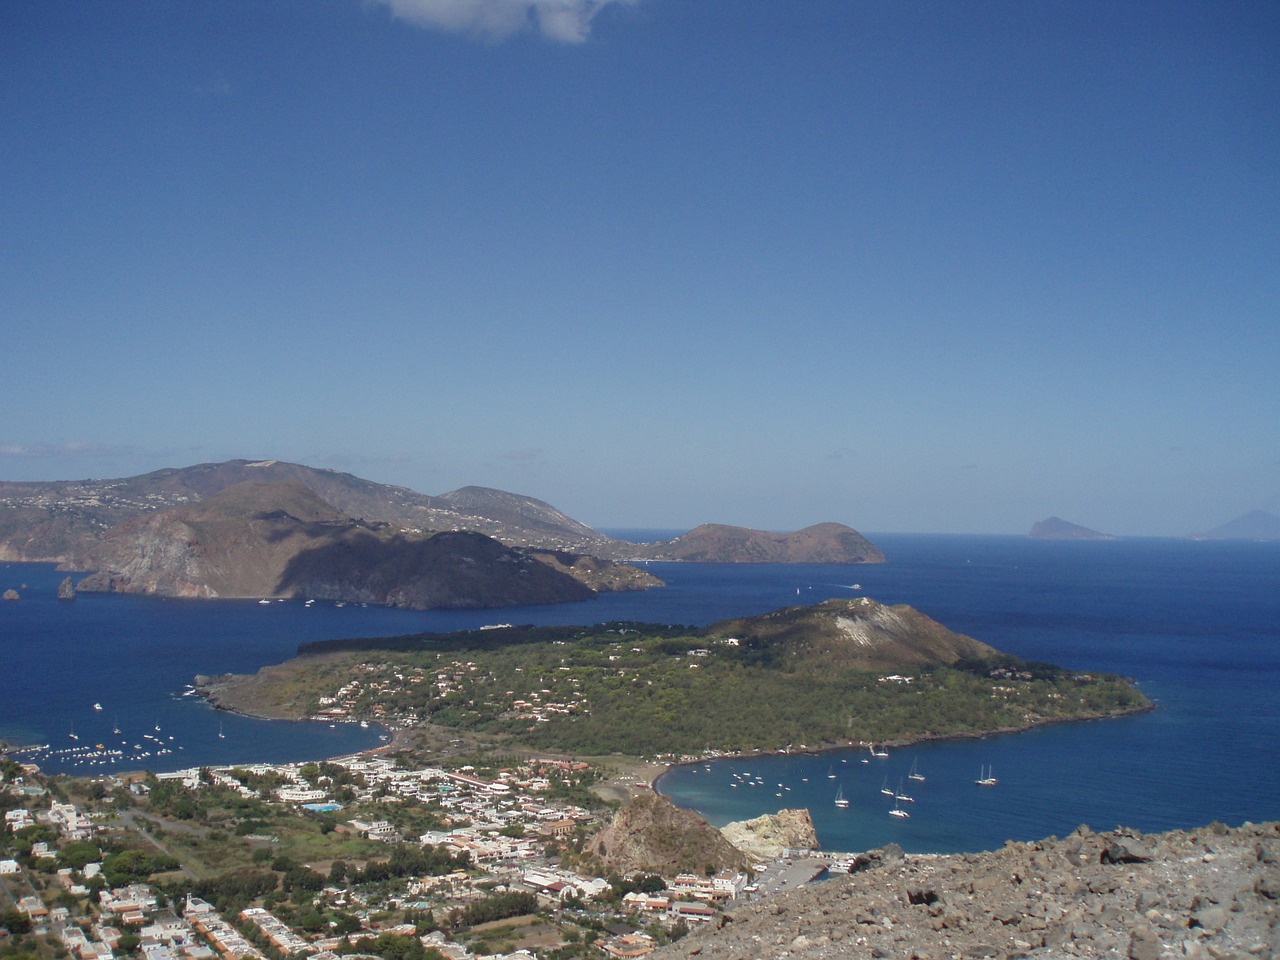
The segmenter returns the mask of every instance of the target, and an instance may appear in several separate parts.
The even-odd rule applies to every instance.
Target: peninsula
[[[594,756],[611,754],[670,759],[713,753],[739,753],[846,746],[851,742],[899,742],[1023,729],[1044,723],[1118,715],[1149,709],[1150,702],[1125,679],[1019,660],[945,627],[908,606],[888,606],[857,597],[716,624],[704,629],[617,623],[588,627],[507,627],[459,633],[321,642],[302,646],[299,657],[250,676],[200,677],[197,689],[217,706],[266,717],[375,720],[400,728],[427,726],[465,731],[495,747],[516,746]]]

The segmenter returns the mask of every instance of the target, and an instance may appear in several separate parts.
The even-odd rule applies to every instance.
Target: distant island
[[[1066,521],[1055,516],[1035,523],[1030,529],[1029,535],[1032,539],[1047,540],[1117,540],[1117,537]]]
[[[459,633],[318,642],[302,646],[299,657],[251,676],[196,677],[197,690],[218,707],[270,718],[380,721],[399,728],[436,727],[479,738],[496,749],[518,746],[590,756],[614,753],[645,757],[822,748],[860,742],[896,742],[1024,729],[1043,723],[1118,715],[1151,708],[1146,698],[1124,679],[1020,660],[951,630],[908,606],[886,606],[866,597],[834,600],[696,628],[614,623],[588,627],[502,627]]]
[[[1280,540],[1280,516],[1257,508],[1209,531],[1193,535],[1191,539],[1206,540],[1256,540],[1265,541]]]
[[[647,589],[662,582],[629,561],[824,563],[878,563],[884,555],[854,529],[833,522],[790,533],[776,533],[708,523],[668,542],[641,544],[613,539],[531,497],[471,485],[436,497],[350,475],[276,460],[235,460],[164,470],[116,480],[0,482],[0,561],[56,562],[65,570],[92,572],[75,589],[198,598],[291,598],[376,603],[420,609],[505,606],[582,600],[603,591]]]

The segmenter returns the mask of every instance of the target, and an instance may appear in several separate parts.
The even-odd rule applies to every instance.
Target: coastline
[[[842,743],[833,743],[793,750],[759,750],[721,753],[703,757],[664,762],[662,768],[649,784],[649,789],[661,794],[659,784],[663,777],[677,768],[701,765],[723,760],[742,760],[754,758],[770,758],[784,756],[819,756],[840,751],[865,749],[877,745],[888,748],[901,749],[922,744],[980,740],[998,736],[1022,733],[1045,727],[1126,718],[1153,712],[1157,706],[1149,700],[1146,704],[1126,711],[1057,718],[1047,718],[1031,723],[982,731],[919,735],[869,743],[865,741]]]
[[[660,782],[672,769],[717,761],[795,755],[819,756],[837,751],[865,749],[872,745],[865,741],[824,743],[799,749],[763,749],[720,753],[670,760],[627,755],[588,757],[561,751],[554,752],[603,765],[623,763],[624,771],[599,784],[597,792],[607,799],[620,801],[641,792],[650,791],[661,794]],[[271,710],[251,694],[267,682],[266,675],[288,672],[291,665],[303,657],[264,667],[254,674],[226,674],[214,677],[197,676],[194,692],[216,709],[256,719],[322,722],[299,711]],[[1032,722],[989,729],[901,736],[875,743],[888,748],[899,749],[929,743],[964,741],[1025,732],[1042,727],[1130,717],[1154,711],[1156,705],[1144,696],[1145,703],[1128,710],[1063,717],[1042,718]],[[420,746],[417,740],[426,739],[433,741],[432,753],[441,742],[469,741],[469,745],[478,746],[465,732],[428,725],[410,727],[369,719],[368,723],[391,733],[391,740],[363,752],[384,752],[392,750],[412,750]],[[339,722],[359,722],[358,718],[346,718]],[[436,752],[439,757],[457,750]],[[227,696],[233,687],[237,695]]]

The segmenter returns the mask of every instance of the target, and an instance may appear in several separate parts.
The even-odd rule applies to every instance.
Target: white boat
[[[878,751],[875,749],[874,744],[871,745],[871,755],[876,758],[886,758],[890,755],[886,750],[882,749]]]
[[[910,803],[914,803],[914,798],[904,793],[901,779],[894,797],[896,802]]]
[[[886,777],[883,782],[880,792],[884,795],[893,797],[896,793],[890,786]]]
[[[220,723],[219,728],[218,739],[225,739],[225,735],[222,723]]]
[[[103,709],[101,704],[96,701],[93,705],[93,709],[96,711],[102,711]]]
[[[908,777],[909,780],[920,782],[924,782],[927,778],[918,772],[918,761],[913,758],[913,762]]]
[[[980,777],[974,782],[978,785],[983,786],[995,786],[999,781],[993,776],[993,767],[987,766],[980,769]]]
[[[834,801],[835,806],[839,808],[847,808],[849,805],[849,800],[843,796],[842,787],[839,787],[837,791]]]
[[[258,601],[259,605],[269,605],[271,601],[265,598]]]
[[[827,775],[827,779],[836,779],[836,775],[834,771],[833,767],[829,767],[829,771]]]
[[[909,812],[901,809],[896,800],[895,801],[895,806],[889,811],[889,815],[900,818],[909,818],[910,816]]]

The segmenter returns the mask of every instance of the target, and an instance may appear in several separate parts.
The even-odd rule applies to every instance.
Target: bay
[[[1280,544],[1137,540],[1094,542],[1041,542],[1020,538],[877,537],[894,562],[857,571],[864,590],[881,602],[908,602],[947,625],[1021,657],[1131,676],[1157,705],[1152,713],[1121,719],[1045,727],[1028,732],[891,750],[882,760],[852,749],[827,755],[756,758],[677,767],[659,781],[659,790],[718,825],[789,807],[810,808],[824,849],[858,851],[896,842],[910,852],[950,852],[992,849],[1008,839],[1030,840],[1069,832],[1081,823],[1103,830],[1122,825],[1148,831],[1193,827],[1217,820],[1231,824],[1280,818]],[[900,783],[914,802],[898,804],[910,817],[889,816],[894,801],[880,792],[886,785],[896,792]],[[974,783],[988,764],[1000,782],[992,788]],[[846,810],[833,805],[836,785],[851,802]],[[913,762],[927,778],[923,783],[907,780]]]
[[[202,764],[315,759],[378,745],[384,732],[355,725],[269,722],[224,714],[183,693],[197,673],[249,672],[292,656],[299,643],[320,639],[450,631],[499,622],[549,624],[625,620],[696,625],[839,596],[867,595],[886,603],[909,603],[950,627],[1023,657],[1133,676],[1158,706],[1153,713],[1121,720],[1062,725],[1015,735],[920,745],[862,764],[862,753],[741,759],[675,768],[660,781],[660,790],[719,824],[787,807],[809,807],[825,849],[862,850],[893,840],[914,851],[976,850],[1068,831],[1084,821],[1100,829],[1123,824],[1146,830],[1280,818],[1280,544],[1135,539],[1103,542],[1040,542],[1025,537],[874,535],[890,562],[875,566],[648,564],[669,586],[644,593],[605,595],[584,603],[483,611],[404,611],[354,605],[180,600],[83,594],[73,601],[55,600],[60,574],[50,565],[0,564],[0,589],[17,588],[23,600],[0,605],[0,739],[62,749],[108,742],[116,725],[128,747],[153,748],[145,761],[87,768],[68,753],[40,761],[49,772],[103,772],[143,765],[158,771]],[[914,758],[928,780],[911,784],[910,818],[891,818],[879,789],[905,779]],[[981,766],[992,765],[1000,784],[982,789],[973,783]],[[828,771],[836,773],[851,807],[838,812]],[[743,786],[747,771],[760,786]]]

